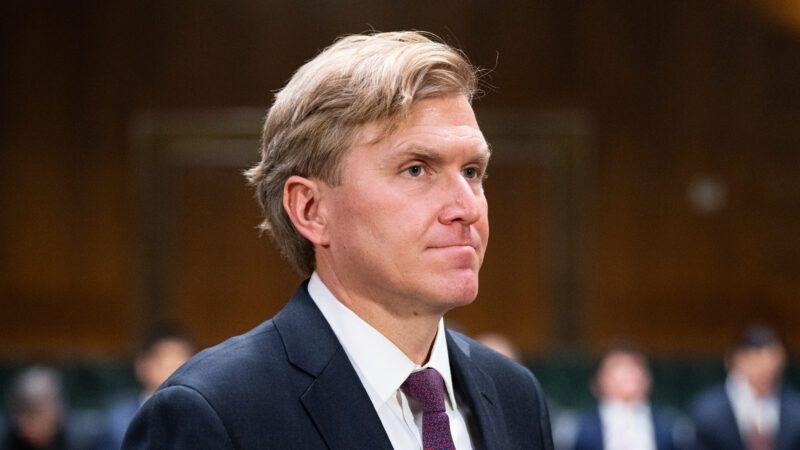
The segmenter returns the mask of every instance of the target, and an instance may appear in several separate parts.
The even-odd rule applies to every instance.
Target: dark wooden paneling
[[[136,111],[169,108],[264,107],[295,68],[338,35],[368,29],[418,28],[437,32],[460,44],[478,66],[493,68],[488,95],[477,103],[480,107],[537,109],[581,107],[594,116],[591,169],[585,185],[586,209],[579,219],[587,256],[569,267],[581,288],[570,291],[566,285],[539,287],[549,272],[529,255],[537,250],[537,234],[521,232],[522,223],[537,224],[536,208],[550,209],[556,194],[527,202],[510,192],[490,191],[498,223],[524,252],[516,256],[501,244],[487,258],[480,300],[463,320],[476,330],[505,327],[528,350],[546,351],[559,347],[563,302],[543,292],[568,293],[578,331],[568,333],[590,350],[623,333],[658,353],[717,352],[742,323],[759,318],[775,322],[798,348],[800,333],[793,325],[798,309],[800,250],[794,236],[800,222],[797,120],[800,116],[800,37],[785,26],[776,27],[737,2],[506,1],[476,2],[149,1],[5,2],[0,7],[0,102],[0,185],[0,302],[0,353],[6,356],[124,354],[140,330],[143,300],[154,307],[161,298],[140,299],[137,226],[143,219],[136,205],[128,128]],[[215,176],[234,185],[234,174],[209,169],[182,175],[179,229],[185,254],[170,273],[169,289],[186,298],[205,297],[204,303],[173,303],[169,314],[181,315],[205,344],[251,324],[277,307],[252,292],[289,279],[267,242],[241,230],[252,230],[254,209],[239,185],[214,191],[208,185]],[[699,213],[687,202],[687,188],[700,175],[719,180],[727,193],[724,208],[710,214]],[[496,266],[507,258],[532,277],[506,284]],[[229,202],[229,210],[206,209],[207,201]],[[507,225],[501,225],[524,204],[533,206]],[[275,268],[262,277],[252,278],[261,263]],[[216,304],[227,285],[243,287]],[[217,223],[209,212],[237,218]],[[226,241],[208,242],[219,231]],[[513,189],[535,190],[533,183]]]
[[[181,176],[177,219],[176,254],[173,297],[176,317],[183,321],[191,332],[202,339],[202,344],[209,345],[244,332],[275,314],[286,302],[303,279],[288,266],[266,233],[260,238],[255,226],[259,221],[259,209],[239,170],[196,167],[183,167]]]

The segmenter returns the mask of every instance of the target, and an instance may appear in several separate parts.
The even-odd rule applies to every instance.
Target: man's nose
[[[459,174],[450,178],[443,189],[444,205],[440,214],[440,222],[444,224],[450,224],[454,222],[460,222],[465,225],[470,225],[479,220],[483,212],[481,199],[483,195],[483,191],[481,186],[477,186]]]

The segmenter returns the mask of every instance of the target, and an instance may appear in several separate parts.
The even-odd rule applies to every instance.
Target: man
[[[173,372],[190,358],[194,354],[195,348],[189,337],[172,325],[161,325],[153,329],[142,342],[134,360],[134,374],[141,387],[140,391],[117,398],[105,413],[104,422],[97,446],[99,450],[117,450],[121,447],[124,435],[132,419],[140,407]]]
[[[594,378],[593,389],[598,399],[598,408],[579,419],[573,450],[673,450],[681,448],[678,424],[675,415],[663,410],[652,410],[649,401],[649,394],[651,386],[651,378],[646,357],[642,352],[630,346],[619,344],[610,348],[601,358]]]
[[[728,376],[724,384],[710,389],[698,395],[691,408],[692,417],[695,423],[698,448],[705,450],[800,450],[800,394],[782,385],[781,379],[786,357],[786,352],[778,336],[772,329],[761,326],[753,326],[744,331],[735,344],[727,360]]]
[[[461,53],[418,32],[400,32],[344,37],[299,69],[276,97],[264,123],[261,162],[248,172],[266,216],[262,228],[269,230],[288,260],[302,273],[310,276],[280,313],[249,332],[201,353],[180,369],[143,407],[127,432],[124,448],[200,448],[389,449],[433,448],[552,449],[548,413],[538,382],[527,370],[462,335],[444,330],[442,316],[450,309],[472,303],[478,292],[478,275],[488,239],[487,205],[482,184],[490,153],[469,103],[476,87],[476,73]]]

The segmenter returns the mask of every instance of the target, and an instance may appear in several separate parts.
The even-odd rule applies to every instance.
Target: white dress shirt
[[[412,372],[426,368],[433,368],[442,375],[446,389],[445,403],[453,439],[457,449],[471,450],[472,446],[466,423],[466,409],[457,405],[451,374],[443,322],[440,321],[429,361],[423,366],[418,366],[387,338],[336,299],[315,272],[311,277],[308,287],[309,294],[337,336],[368,395],[394,448],[399,449],[422,449],[422,411],[416,401],[410,401],[399,387]]]
[[[616,401],[602,401],[599,406],[599,413],[601,421],[604,446],[605,450],[656,450],[655,435],[651,410],[648,404],[643,402],[627,403]]]
[[[780,417],[780,403],[776,395],[761,397],[757,396],[745,379],[732,373],[727,379],[725,386],[743,441],[748,443],[748,433],[753,431],[770,436],[775,436],[778,429]]]

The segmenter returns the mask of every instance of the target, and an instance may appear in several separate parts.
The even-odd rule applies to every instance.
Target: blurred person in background
[[[7,395],[8,419],[8,431],[0,442],[0,448],[7,450],[40,449],[81,449],[87,447],[82,443],[87,440],[68,426],[67,414],[62,394],[63,390],[60,376],[54,369],[42,366],[32,366],[21,371],[12,381]]]
[[[476,340],[491,349],[513,361],[520,362],[520,353],[517,346],[505,335],[498,333],[491,332],[482,334],[476,337]]]
[[[765,326],[754,326],[745,330],[736,342],[726,361],[728,376],[724,383],[699,394],[692,403],[691,412],[695,424],[698,450],[800,450],[800,393],[783,385],[782,376],[786,358],[786,350],[775,331]]]
[[[665,410],[651,408],[649,397],[652,381],[647,359],[643,353],[631,345],[619,343],[612,346],[604,353],[599,362],[592,383],[592,390],[598,401],[597,408],[578,418],[572,450],[675,450],[686,447],[677,415]]]
[[[97,448],[101,450],[119,450],[128,426],[141,405],[145,402],[168,377],[194,354],[195,347],[191,339],[174,325],[163,325],[156,328],[148,334],[142,342],[138,350],[133,363],[135,377],[141,388],[139,392],[131,393],[122,396],[112,403],[105,413],[104,424]]]

